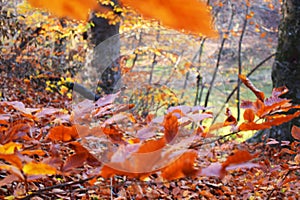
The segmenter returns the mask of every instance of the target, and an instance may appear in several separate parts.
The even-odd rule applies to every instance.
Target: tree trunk
[[[98,90],[97,92],[103,94],[103,93],[108,94],[112,93],[116,90],[116,86],[121,77],[120,68],[118,63],[116,62],[120,55],[120,47],[119,28],[120,24],[113,25],[109,24],[108,20],[100,17],[97,17],[94,12],[91,19],[94,25],[91,30],[91,43],[95,46],[93,54],[92,63],[92,67],[99,81],[97,86],[101,88],[101,91]],[[113,0],[114,3],[117,4],[117,0]]]
[[[285,86],[289,89],[288,93],[281,97],[292,99],[292,103],[296,104],[300,104],[300,0],[284,0],[282,6],[282,16],[281,21],[279,27],[279,34],[277,50],[276,56],[272,68],[272,76],[273,88]],[[293,139],[291,135],[291,129],[293,125],[300,126],[300,121],[298,117],[289,122],[266,130],[258,131],[253,137],[248,140],[248,142],[261,142],[264,135],[266,140],[268,138],[273,138],[279,141],[292,141]]]
[[[292,99],[292,103],[296,104],[300,104],[300,0],[285,0],[282,6],[282,12],[283,16],[279,28],[279,35],[277,51],[276,57],[272,69],[272,75],[273,87],[285,86],[290,90],[284,97],[290,99]],[[299,118],[297,118],[289,122],[277,127],[273,127],[270,132],[270,137],[275,138],[279,140],[292,140],[290,132],[292,125],[300,125]]]

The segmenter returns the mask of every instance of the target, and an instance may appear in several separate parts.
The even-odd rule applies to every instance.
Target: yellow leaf
[[[9,142],[9,143],[2,145],[0,145],[0,154],[13,154],[15,149],[19,150],[20,149],[22,148],[22,144],[15,143],[13,142]]]
[[[87,20],[89,11],[98,7],[98,4],[96,0],[83,0],[85,1],[79,0],[28,0],[28,1],[32,6],[37,8],[46,9],[53,13],[55,15],[59,17],[68,17],[79,20]]]
[[[42,163],[31,162],[24,165],[22,171],[27,175],[52,175],[56,174],[56,169],[46,164]]]
[[[197,0],[138,0],[121,0],[122,3],[134,9],[140,13],[146,18],[160,20],[163,25],[177,30],[185,30],[185,31],[197,34],[201,34],[212,37],[218,36],[217,35],[216,31],[211,27],[212,23],[212,18],[208,8],[204,2],[200,2]]]

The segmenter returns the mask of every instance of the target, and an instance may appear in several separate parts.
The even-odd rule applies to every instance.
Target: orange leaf
[[[169,113],[165,116],[164,123],[164,135],[167,142],[168,143],[170,143],[175,137],[178,131],[178,120],[176,116],[171,113]]]
[[[190,176],[194,176],[198,172],[198,168],[197,170],[194,165],[197,157],[197,151],[193,150],[190,150],[185,152],[177,159],[162,170],[162,177],[167,180],[172,180],[184,177]]]
[[[222,167],[226,168],[227,166],[232,165],[243,163],[244,163],[254,158],[255,157],[248,152],[249,151],[243,150],[237,150],[233,155],[229,156],[228,157],[224,163],[222,163]]]
[[[28,175],[52,175],[56,174],[56,169],[52,167],[51,166],[44,163],[29,162],[24,165],[22,170],[23,170],[24,173]]]
[[[8,163],[9,163],[14,166],[18,168],[19,169],[23,168],[22,167],[22,162],[19,156],[18,156],[14,154],[0,154],[0,159],[2,159]]]
[[[75,139],[79,137],[75,126],[69,127],[62,125],[54,127],[52,129],[51,128],[47,137],[47,139],[50,139],[52,141],[58,141],[67,142]]]
[[[32,6],[37,8],[46,9],[53,13],[55,15],[59,17],[68,17],[79,20],[87,20],[88,16],[88,12],[92,9],[94,9],[98,7],[99,6],[96,0],[84,0],[86,1],[78,0],[50,0],[52,1],[46,0],[28,0],[28,1]]]
[[[271,128],[271,125],[266,124],[262,123],[263,124],[258,124],[254,122],[245,122],[241,124],[238,129],[240,131],[258,130],[267,129],[267,128]]]
[[[146,141],[142,144],[137,152],[138,153],[147,153],[156,151],[162,149],[164,146],[165,148],[166,142],[165,138],[161,138],[157,140],[150,140]]]
[[[197,34],[201,33],[202,34],[210,37],[214,37],[217,35],[216,31],[212,29],[212,18],[209,12],[209,10],[205,3],[197,0],[145,0],[141,1],[131,0],[120,0],[124,4],[131,7],[140,13],[146,18],[151,19],[156,19],[161,21],[163,25],[178,30],[185,30]]]
[[[265,96],[263,92],[257,89],[248,78],[244,75],[239,75],[240,80],[256,95],[256,97],[262,101],[264,101]]]
[[[26,155],[32,156],[35,155],[44,156],[46,154],[45,151],[41,150],[23,150],[21,153],[21,154]]]
[[[253,122],[255,117],[254,111],[250,109],[246,109],[244,112],[243,116],[245,121],[246,120],[249,122]]]
[[[294,139],[300,140],[300,128],[296,126],[293,126],[291,132],[292,135]]]

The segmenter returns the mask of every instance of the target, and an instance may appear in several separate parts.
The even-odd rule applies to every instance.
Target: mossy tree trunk
[[[273,87],[278,87],[285,86],[290,90],[284,97],[290,99],[292,99],[292,103],[296,104],[300,104],[300,0],[284,0],[282,7],[282,17],[281,22],[279,28],[279,35],[277,51],[276,57],[272,69],[272,77]],[[275,138],[278,140],[292,140],[290,132],[293,125],[300,126],[300,121],[298,117],[290,122],[277,127],[273,127],[270,131],[270,137]]]

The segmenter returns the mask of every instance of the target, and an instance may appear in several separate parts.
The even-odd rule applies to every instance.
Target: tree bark
[[[281,87],[282,86],[286,86],[289,90],[289,92],[281,97],[291,99],[293,104],[300,104],[300,0],[284,0],[282,6],[282,16],[279,27],[279,34],[277,50],[275,60],[272,67],[272,76],[273,88]],[[251,142],[260,142],[268,138],[273,138],[279,141],[293,141],[291,134],[291,129],[293,125],[300,126],[300,118],[295,118],[289,122],[266,130],[259,131],[251,138],[246,141]],[[292,109],[290,113],[294,112]]]
[[[91,19],[94,25],[91,29],[91,43],[95,46],[92,61],[92,66],[95,71],[97,75],[98,80],[98,85],[101,89],[101,91],[98,90],[98,93],[104,94],[109,94],[114,92],[117,88],[117,83],[120,81],[121,75],[119,64],[116,62],[120,55],[120,45],[119,30],[120,24],[118,23],[114,25],[109,24],[109,20],[99,17],[98,18],[94,12]],[[117,0],[112,0],[116,5],[118,4]]]
[[[292,99],[292,103],[296,104],[300,104],[300,0],[284,0],[282,7],[282,17],[279,28],[279,35],[277,51],[275,61],[272,68],[272,80],[274,88],[284,86],[285,86],[290,90],[287,94],[282,97]],[[290,132],[293,125],[300,125],[299,117],[295,119],[278,127],[273,127],[270,131],[270,137],[275,138],[278,140],[292,140]]]

